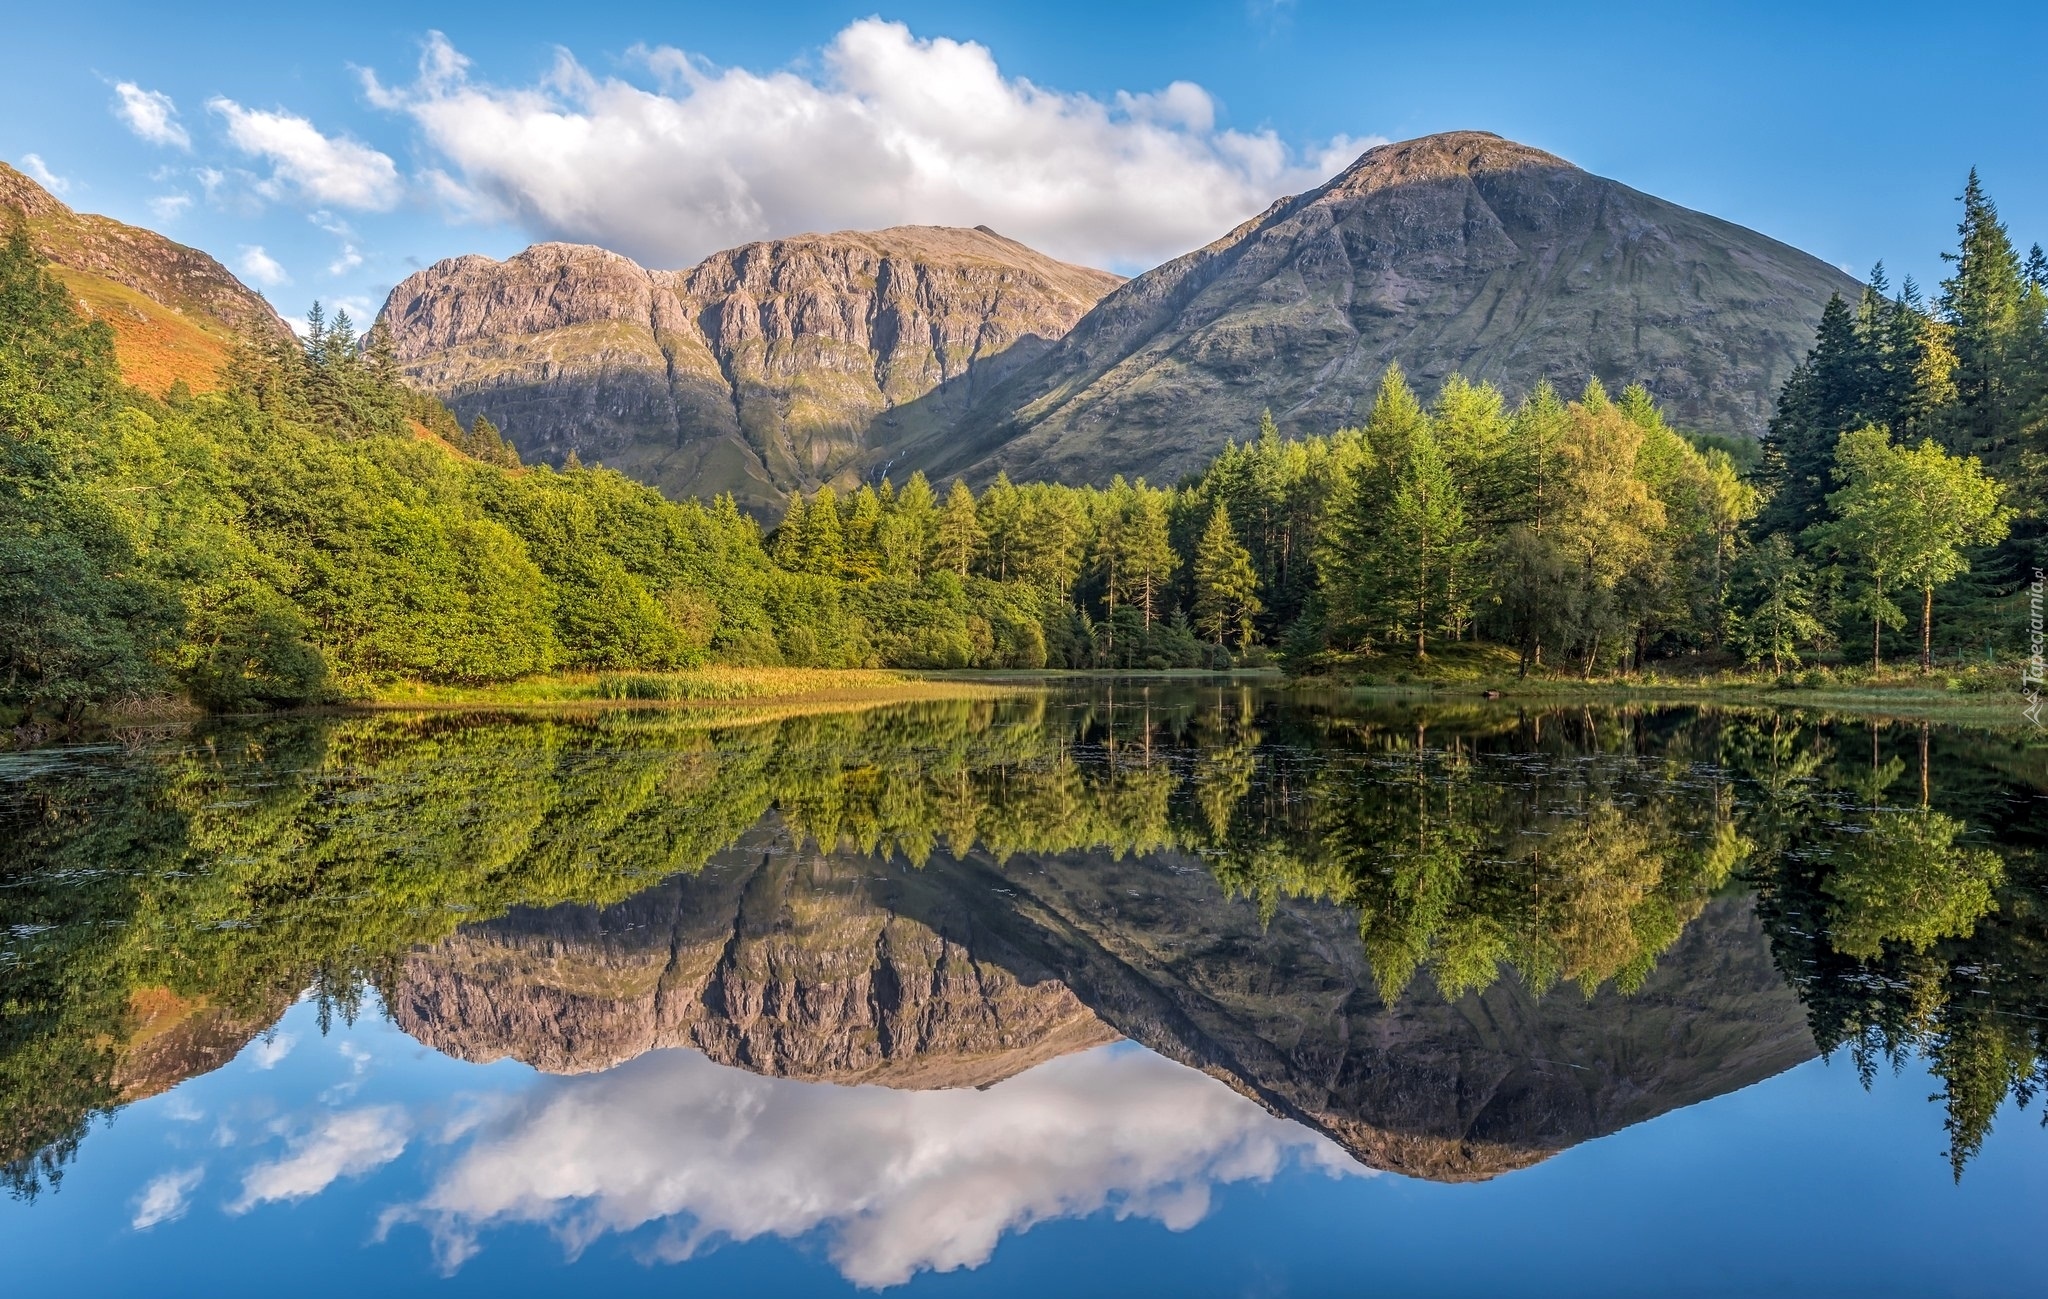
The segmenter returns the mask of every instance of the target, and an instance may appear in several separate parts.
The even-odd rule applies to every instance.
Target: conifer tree
[[[1147,631],[1159,613],[1162,594],[1179,561],[1171,545],[1164,493],[1147,488],[1141,479],[1131,491],[1118,535],[1118,575],[1125,603],[1139,607]]]
[[[1734,581],[1743,611],[1732,620],[1734,639],[1751,665],[1768,661],[1775,677],[1781,675],[1786,667],[1800,667],[1798,645],[1819,639],[1826,629],[1815,614],[1817,599],[1812,572],[1787,535],[1779,532],[1766,539],[1745,556]]]
[[[935,558],[938,565],[964,578],[984,539],[984,533],[978,521],[975,497],[963,480],[955,479],[937,519],[935,530]]]
[[[800,492],[792,492],[785,514],[772,539],[771,553],[776,565],[788,571],[801,571],[804,565],[804,549],[808,507],[804,495]]]
[[[1220,501],[1214,507],[1195,554],[1195,629],[1220,646],[1234,633],[1240,650],[1249,646],[1254,633],[1254,620],[1263,609],[1257,597],[1258,577],[1248,550],[1238,542],[1226,504]]]
[[[1973,167],[1960,200],[1965,210],[1959,226],[1959,251],[1942,255],[1955,266],[1954,274],[1943,283],[1939,310],[1952,332],[1954,402],[1944,421],[1944,440],[1957,454],[1972,455],[2001,468],[2013,458],[2018,424],[2010,369],[2018,338],[2024,278],[2021,263],[2005,230]]]
[[[805,516],[801,539],[800,559],[802,571],[823,576],[839,576],[844,558],[843,530],[838,508],[837,493],[827,485],[819,488],[812,498]]]
[[[880,496],[872,486],[863,484],[850,499],[843,535],[844,565],[848,575],[856,580],[870,580],[879,576],[883,570],[879,536],[883,517],[883,508]]]

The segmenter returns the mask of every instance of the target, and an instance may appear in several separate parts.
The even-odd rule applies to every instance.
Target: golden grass
[[[159,397],[181,378],[195,392],[214,390],[230,350],[228,340],[134,290],[95,275],[61,266],[51,268],[73,294],[88,305],[94,317],[106,321],[114,332],[116,358],[125,382]]]
[[[564,674],[484,686],[469,687],[403,682],[377,688],[367,699],[352,702],[378,709],[552,707],[564,705],[700,707],[719,704],[852,706],[921,700],[987,698],[1020,692],[1018,685],[953,679],[941,680],[910,673],[885,670],[711,666],[683,671]]]

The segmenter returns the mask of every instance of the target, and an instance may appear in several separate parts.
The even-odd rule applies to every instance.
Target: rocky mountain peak
[[[1198,469],[1229,440],[1249,436],[1269,410],[1286,433],[1325,433],[1360,420],[1387,365],[1397,361],[1427,398],[1451,372],[1497,384],[1513,400],[1545,380],[1572,392],[1594,377],[1613,387],[1641,381],[1684,428],[1752,436],[1766,425],[1779,388],[1809,346],[1827,298],[1859,291],[1853,278],[1811,256],[1750,230],[1590,174],[1548,153],[1481,132],[1455,132],[1372,148],[1326,186],[1275,205],[1211,245],[1151,270],[1110,294],[1053,349],[1017,373],[941,438],[885,448],[885,455],[937,475],[1103,481],[1116,472],[1166,482]]]
[[[798,235],[730,248],[684,270],[649,270],[618,254],[583,245],[542,243],[503,261],[456,257],[411,276],[394,290],[382,312],[398,354],[414,379],[448,400],[462,418],[486,414],[531,458],[598,460],[678,493],[733,491],[746,506],[773,513],[788,490],[833,480],[886,432],[946,425],[974,397],[1063,335],[1120,277],[1060,262],[985,228],[901,226],[877,231]]]
[[[1372,147],[1318,192],[1328,194],[1363,194],[1386,187],[1429,181],[1530,169],[1578,171],[1573,165],[1556,156],[1484,131],[1453,131]]]

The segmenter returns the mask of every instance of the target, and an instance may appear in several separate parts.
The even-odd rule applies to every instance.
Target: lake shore
[[[564,674],[472,687],[405,682],[380,687],[367,698],[344,701],[337,708],[379,710],[549,708],[568,706],[641,707],[738,705],[768,708],[797,705],[863,706],[892,703],[998,697],[1019,692],[1023,687],[1010,680],[978,680],[962,675],[946,676],[901,670],[710,666],[677,671]]]

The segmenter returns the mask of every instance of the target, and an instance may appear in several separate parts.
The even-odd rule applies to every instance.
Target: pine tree
[[[884,512],[880,496],[872,486],[863,484],[850,499],[843,535],[844,563],[847,575],[857,580],[871,580],[881,575],[883,566],[880,545],[880,531]]]
[[[1179,562],[1170,542],[1167,512],[1163,493],[1146,487],[1142,480],[1133,485],[1117,540],[1119,550],[1118,575],[1125,604],[1138,606],[1147,632],[1160,610],[1161,594]]]
[[[982,545],[984,534],[977,517],[975,496],[963,481],[955,478],[935,524],[935,559],[938,564],[964,578]]]
[[[1944,419],[1944,440],[1957,454],[1974,455],[1993,467],[2005,467],[2015,455],[2019,413],[2013,401],[2011,365],[2018,338],[2024,280],[2022,266],[2005,229],[1973,168],[1960,201],[1964,207],[1958,252],[1943,254],[1956,270],[1944,283],[1939,310],[1952,331],[1954,401]]]
[[[1468,527],[1461,496],[1441,454],[1432,431],[1426,422],[1415,432],[1385,520],[1381,561],[1381,596],[1391,621],[1404,625],[1413,638],[1418,659],[1427,656],[1429,636],[1441,632],[1455,632],[1470,614],[1471,580],[1466,568],[1477,548]]]
[[[1226,505],[1220,501],[1214,507],[1195,554],[1195,629],[1220,646],[1234,633],[1240,650],[1250,645],[1254,630],[1254,620],[1263,609],[1257,597],[1258,577],[1249,551],[1238,542]]]
[[[1857,317],[1837,294],[1825,306],[1814,345],[1781,390],[1778,407],[1764,437],[1758,479],[1769,498],[1758,524],[1763,535],[1782,532],[1798,537],[1824,518],[1835,444],[1842,432],[1871,422],[1874,381],[1880,376],[1872,343],[1859,332]]]
[[[804,538],[807,527],[807,504],[802,492],[792,492],[785,514],[774,534],[771,544],[771,556],[777,565],[787,571],[801,571],[804,565]]]
[[[1818,639],[1826,630],[1815,614],[1817,599],[1812,571],[1785,533],[1771,536],[1747,554],[1736,575],[1736,592],[1743,609],[1733,621],[1733,638],[1751,665],[1768,661],[1776,677],[1787,667],[1800,667],[1798,645]]]
[[[839,576],[844,558],[843,532],[836,492],[828,485],[819,488],[812,498],[805,516],[800,545],[800,563],[803,571],[822,576]]]

